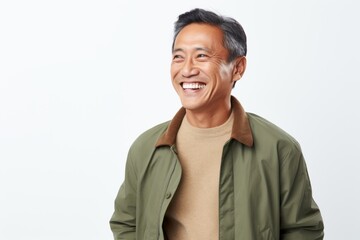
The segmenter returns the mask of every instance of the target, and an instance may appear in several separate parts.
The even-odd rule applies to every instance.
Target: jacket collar
[[[231,138],[236,140],[241,143],[249,147],[253,147],[253,137],[251,129],[247,115],[240,103],[235,97],[231,96],[231,104],[234,115],[234,121],[232,131]],[[156,144],[156,147],[163,146],[171,146],[175,144],[176,140],[176,136],[186,112],[184,108],[181,108],[176,114],[170,123],[167,129],[163,135],[159,138]]]

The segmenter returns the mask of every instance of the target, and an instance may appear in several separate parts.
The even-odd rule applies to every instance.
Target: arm
[[[300,149],[293,149],[283,157],[284,161],[281,167],[281,226],[280,239],[285,240],[295,239],[298,240],[321,240],[324,236],[323,227],[323,222],[320,211],[312,197],[312,191],[310,181],[307,170],[306,164]]]
[[[110,227],[112,231],[114,236],[114,240],[119,240],[124,239],[128,240],[132,239],[136,239],[136,178],[136,172],[134,168],[132,160],[129,153],[126,165],[125,176],[125,180],[121,186],[117,196],[115,200],[115,210],[110,220]]]

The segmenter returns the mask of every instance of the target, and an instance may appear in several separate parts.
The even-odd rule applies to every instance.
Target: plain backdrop
[[[304,0],[300,1],[278,0],[191,1],[77,0],[48,1],[0,0],[0,240],[113,239],[108,223],[113,211],[113,202],[124,176],[124,167],[128,149],[138,135],[154,125],[171,119],[181,105],[170,81],[170,67],[173,24],[179,14],[196,7],[200,7],[235,18],[243,25],[248,37],[248,67],[244,76],[233,91],[246,110],[261,115],[279,126],[296,138],[301,145],[306,159],[314,195],[324,218],[326,240],[357,239],[360,211],[360,179],[359,76],[360,64],[359,3],[355,0]]]

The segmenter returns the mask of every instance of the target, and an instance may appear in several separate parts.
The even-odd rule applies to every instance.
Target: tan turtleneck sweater
[[[191,125],[185,116],[177,136],[176,143],[179,158],[182,168],[182,176],[179,186],[171,203],[166,213],[164,224],[164,230],[168,240],[212,240],[219,239],[219,179],[221,160],[224,143],[230,139],[233,122],[233,114],[231,114],[228,120],[223,124],[217,127],[211,128],[197,128]]]

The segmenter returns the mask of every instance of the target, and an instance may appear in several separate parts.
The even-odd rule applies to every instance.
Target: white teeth
[[[183,83],[182,85],[183,89],[201,89],[205,87],[205,84],[197,83]]]

